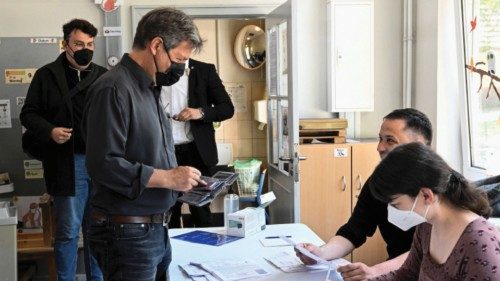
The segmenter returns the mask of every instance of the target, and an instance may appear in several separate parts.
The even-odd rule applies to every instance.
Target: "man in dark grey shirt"
[[[169,216],[169,210],[176,200],[178,191],[187,192],[200,182],[200,171],[191,167],[177,167],[170,125],[159,103],[160,87],[174,84],[184,72],[184,63],[194,51],[202,48],[202,41],[196,27],[188,16],[175,9],[164,8],[151,11],[142,18],[138,25],[131,54],[125,54],[120,63],[95,83],[89,91],[90,97],[85,113],[87,144],[87,167],[93,183],[94,193],[91,199],[92,212],[89,234],[91,251],[99,262],[106,280],[164,280],[171,258],[171,251],[166,224]]]

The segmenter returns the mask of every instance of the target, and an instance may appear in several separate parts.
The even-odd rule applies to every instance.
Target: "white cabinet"
[[[327,5],[327,31],[328,43],[327,47],[328,89],[328,111],[336,112],[373,111],[374,105],[374,48],[373,31],[374,25],[373,0],[331,0]]]

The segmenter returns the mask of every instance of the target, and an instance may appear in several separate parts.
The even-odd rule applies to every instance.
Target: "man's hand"
[[[177,121],[182,121],[197,120],[202,118],[202,114],[198,108],[192,108],[186,107],[188,108],[184,108],[179,114],[173,116],[173,119]]]
[[[66,142],[71,138],[72,134],[72,128],[57,127],[51,130],[51,137],[53,141],[59,144],[62,144]]]
[[[359,262],[337,267],[337,271],[343,276],[344,281],[360,281],[365,280],[376,277],[378,275],[374,269],[362,263]]]
[[[207,184],[202,180],[200,179],[201,173],[200,171],[192,167],[186,166],[179,166],[179,167],[166,171],[167,173],[165,176],[168,182],[167,186],[172,189],[178,191],[186,192],[190,190],[199,184]]]
[[[309,243],[300,243],[299,246],[301,246],[313,254],[319,257],[323,258],[321,248]],[[304,264],[308,265],[312,265],[317,263],[316,261],[306,256],[299,252],[300,251],[295,250],[297,256]]]

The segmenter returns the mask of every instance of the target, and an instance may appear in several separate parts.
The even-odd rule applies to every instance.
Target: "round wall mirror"
[[[265,32],[259,27],[255,25],[247,25],[240,30],[237,35],[235,41],[234,48],[234,52],[236,59],[240,65],[246,69],[251,69],[251,70],[260,68],[265,62],[266,48],[266,41]]]

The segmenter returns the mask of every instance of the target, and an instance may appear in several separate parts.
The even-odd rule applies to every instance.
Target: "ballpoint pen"
[[[290,235],[286,235],[288,236],[266,236],[265,239],[278,239],[282,237],[286,237],[289,238],[293,237]]]

